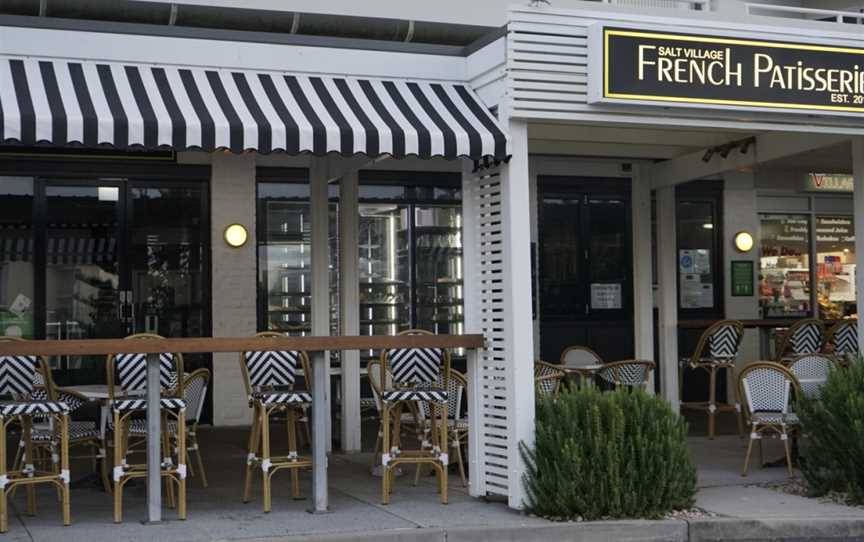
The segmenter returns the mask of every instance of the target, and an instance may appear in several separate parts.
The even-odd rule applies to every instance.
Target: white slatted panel
[[[507,405],[513,383],[507,381],[506,373],[503,296],[504,283],[500,172],[498,166],[479,170],[465,180],[463,195],[468,212],[465,219],[473,221],[465,228],[472,232],[470,240],[466,238],[466,249],[472,253],[473,269],[466,269],[466,290],[471,306],[469,330],[483,334],[486,339],[486,348],[478,353],[472,391],[477,395],[471,403],[477,408],[477,413],[469,412],[472,425],[478,432],[478,476],[472,475],[472,483],[480,483],[486,494],[509,496],[511,486],[521,481],[510,479],[508,471],[512,454],[518,454],[518,443],[509,441],[508,435],[513,416]]]
[[[513,116],[519,116],[526,113],[548,112],[569,112],[585,108],[587,103],[587,77],[588,67],[587,20],[574,17],[547,17],[541,14],[528,14],[514,11],[509,28],[507,48],[508,66],[510,75],[508,92]]]

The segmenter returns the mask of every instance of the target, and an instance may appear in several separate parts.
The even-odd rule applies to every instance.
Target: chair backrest
[[[117,394],[118,388],[123,393],[147,391],[147,353],[123,353],[109,355],[106,365],[109,399],[113,399]],[[178,376],[183,374],[183,358],[181,353],[159,353],[159,380],[161,393],[177,397],[182,397],[184,384],[183,378]],[[160,335],[148,333],[141,333],[125,337],[126,340],[146,340],[163,339]]]
[[[439,376],[443,375],[444,385],[449,380],[450,358],[448,351],[438,348],[417,347],[384,350],[381,355],[382,372],[389,375],[392,380],[392,385],[396,387],[411,387],[435,385],[439,385]],[[423,330],[412,329],[400,333],[397,335],[434,335],[433,333]],[[384,382],[385,387],[391,387],[388,383]]]
[[[55,396],[55,390],[48,365],[44,357],[32,355],[11,355],[9,356],[0,356],[0,396],[10,396],[18,400],[53,400]],[[0,342],[25,342],[26,340],[19,337],[0,336]]]
[[[836,360],[831,356],[824,354],[805,354],[794,358],[788,368],[791,373],[795,375],[798,381],[802,394],[809,397],[818,397],[820,393],[821,388],[827,380],[829,374],[836,364]]]
[[[467,379],[463,374],[451,368],[449,374],[449,378],[445,385],[443,374],[439,376],[439,380],[436,386],[442,388],[446,385],[446,389],[448,393],[448,419],[455,420],[460,419],[463,402],[463,397],[467,391]],[[430,414],[430,407],[428,402],[420,402],[420,409],[423,418],[428,418]]]
[[[561,366],[549,363],[539,360],[535,360],[534,365],[534,369],[535,389],[538,396],[557,395],[562,381],[566,374]]]
[[[797,379],[788,369],[779,363],[758,361],[748,366],[739,373],[738,379],[739,395],[745,398],[747,410],[750,414],[760,412],[788,413],[791,391],[798,391]]]
[[[810,353],[816,353],[822,351],[825,333],[824,324],[820,321],[816,319],[805,319],[794,323],[787,331],[784,336],[776,356],[777,361],[788,355],[795,356]]]
[[[380,360],[370,360],[367,364],[367,377],[369,381],[376,407],[379,413],[382,411],[381,397],[384,386],[382,382],[386,382],[386,378],[382,378],[382,368],[383,366]]]
[[[827,334],[826,343],[831,349],[831,353],[839,358],[844,358],[849,357],[858,358],[859,350],[857,324],[857,320],[844,320],[831,327]]]
[[[191,373],[185,378],[184,397],[186,401],[189,414],[187,420],[193,423],[198,423],[202,412],[211,375],[210,371],[206,368],[199,368]]]
[[[652,361],[642,360],[624,360],[605,364],[597,373],[601,379],[616,386],[647,386],[651,373],[656,365]]]
[[[743,335],[743,324],[736,320],[722,320],[714,323],[703,332],[691,359],[691,364],[702,362],[731,363],[737,358]]]
[[[560,359],[560,363],[563,367],[568,368],[575,369],[588,366],[602,364],[603,360],[598,354],[588,347],[575,345],[566,348],[562,353]]]
[[[311,375],[308,358],[305,352],[299,351],[277,350],[263,350],[261,351],[249,351],[240,353],[241,366],[248,395],[260,390],[275,389],[293,389],[298,376],[304,377],[307,387],[311,388]],[[282,333],[274,332],[261,332],[254,336],[259,337],[286,337]]]

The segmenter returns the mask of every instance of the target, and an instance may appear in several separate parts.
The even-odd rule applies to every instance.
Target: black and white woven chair
[[[386,383],[382,394],[382,423],[383,427],[382,450],[382,504],[388,504],[393,487],[395,467],[403,463],[428,464],[434,468],[438,476],[438,487],[442,504],[448,504],[448,389],[450,373],[450,354],[444,349],[419,347],[386,350],[381,353],[380,382]],[[397,441],[391,441],[391,433],[398,436],[403,410],[411,403],[427,403],[430,410],[431,445],[412,450],[401,449]],[[432,333],[422,330],[406,330],[399,335],[432,335]],[[386,380],[389,372],[391,381]]]
[[[562,366],[556,365],[539,360],[535,360],[534,365],[534,370],[535,392],[538,396],[557,396],[562,382],[566,376],[566,373]]]
[[[846,365],[858,359],[859,352],[857,320],[844,320],[837,323],[828,330],[826,337],[826,352],[834,357],[841,363]]]
[[[792,464],[789,437],[795,435],[799,429],[799,420],[790,408],[791,397],[799,392],[797,379],[791,371],[782,365],[774,362],[755,362],[744,369],[738,376],[739,395],[744,398],[745,407],[744,412],[750,434],[742,476],[746,476],[748,469],[754,441],[759,441],[760,465],[763,461],[761,443],[764,433],[780,437],[784,446],[788,472],[792,475]]]
[[[816,398],[820,397],[821,389],[827,380],[829,374],[837,365],[836,359],[826,354],[817,353],[819,354],[806,354],[793,358],[788,368],[796,376],[802,395],[809,397]]]
[[[374,406],[376,410],[379,423],[378,431],[372,457],[372,464],[373,474],[377,474],[376,469],[381,468],[381,463],[379,455],[383,438],[383,403],[381,399],[384,388],[390,386],[392,379],[387,375],[386,381],[381,381],[381,364],[380,360],[370,360],[367,364],[367,376],[373,396]],[[407,436],[415,436],[418,441],[422,440],[422,423],[419,419],[419,409],[415,403],[409,403],[407,410],[402,412],[399,427],[401,431],[397,434],[391,433],[397,447],[401,446],[402,439]]]
[[[783,335],[776,350],[774,362],[788,363],[795,356],[812,353],[817,353],[822,351],[825,337],[825,329],[824,325],[820,320],[814,319],[806,319],[795,322]]]
[[[463,405],[467,404],[467,379],[463,374],[451,368],[447,382],[448,400],[448,435],[450,444],[449,451],[455,455],[463,487],[467,487],[467,482],[462,455],[462,446],[467,445],[468,433],[468,420],[462,413]],[[430,403],[422,402],[419,409],[420,424],[422,435],[422,443],[431,443],[428,438],[431,434],[432,426]],[[417,465],[415,476],[415,487],[419,480],[421,466]],[[443,388],[444,384],[443,373],[439,378],[436,387]]]
[[[638,387],[646,390],[650,377],[655,365],[652,361],[640,360],[623,360],[604,364],[597,374],[600,380],[614,387]]]
[[[709,376],[709,396],[707,402],[681,402],[682,408],[706,411],[708,416],[708,438],[713,439],[715,434],[716,412],[734,412],[738,423],[739,436],[742,432],[741,419],[737,405],[727,402],[717,403],[717,374],[722,369],[729,371],[734,369],[743,336],[743,326],[741,322],[733,320],[723,320],[714,323],[703,332],[692,356],[680,360],[679,382],[683,385],[684,368],[688,367],[694,370],[705,370]]]
[[[560,359],[560,366],[571,378],[575,377],[579,383],[592,382],[596,373],[597,367],[604,363],[602,357],[589,347],[577,345],[573,345],[566,348],[562,353]]]
[[[127,459],[130,446],[129,439],[132,434],[132,426],[147,410],[147,401],[145,397],[147,389],[147,355],[142,353],[109,355],[106,367],[108,390],[108,405],[112,415],[113,439],[113,466],[112,473],[114,500],[114,521],[119,524],[122,520],[123,488],[130,479],[147,477],[147,464],[130,464]],[[180,353],[160,353],[160,408],[163,461],[160,466],[161,474],[168,482],[166,487],[169,506],[175,507],[174,483],[177,487],[176,507],[179,520],[186,519],[186,447],[185,429],[186,402],[183,398],[183,377],[183,359]],[[159,335],[142,333],[126,337],[127,340],[151,340],[162,339]],[[177,432],[177,448],[173,447],[169,427],[171,421],[176,422]]]
[[[292,497],[300,497],[299,478],[299,469],[311,467],[311,458],[298,456],[297,431],[298,420],[303,416],[303,408],[313,403],[310,392],[294,389],[299,376],[303,378],[308,389],[312,389],[311,373],[307,354],[297,351],[264,351],[241,352],[240,361],[250,407],[253,408],[253,420],[249,439],[243,498],[243,502],[248,502],[251,497],[252,473],[254,468],[260,468],[262,475],[264,512],[271,512],[271,480],[274,473],[283,469],[289,469],[292,477]],[[288,453],[284,456],[271,456],[270,429],[271,416],[277,413],[282,414],[287,418]],[[284,335],[274,332],[260,332],[255,337],[284,337]]]
[[[69,458],[68,446],[69,432],[69,405],[55,399],[53,388],[37,386],[46,382],[44,375],[49,374],[49,368],[44,358],[37,356],[0,356],[0,533],[8,532],[8,496],[18,485],[25,485],[27,492],[26,512],[31,515],[35,513],[36,503],[35,484],[46,483],[55,485],[60,491],[63,525],[70,525]],[[59,444],[59,464],[52,462],[55,467],[50,470],[39,470],[35,464],[32,431],[34,419],[44,419],[49,421],[54,433],[53,440]],[[20,424],[24,443],[23,468],[7,471],[7,430],[12,423]],[[2,341],[17,340],[13,338],[1,337]]]

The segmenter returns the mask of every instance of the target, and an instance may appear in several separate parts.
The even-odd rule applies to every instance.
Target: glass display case
[[[810,218],[805,215],[767,214],[760,216],[760,232],[761,244],[759,286],[759,298],[763,317],[768,318],[778,317],[785,318],[808,317],[811,313],[810,250]]]
[[[463,288],[462,255],[461,213],[460,207],[416,207],[414,230],[416,262],[415,266],[416,274],[416,327],[442,334],[461,334],[463,330]]]
[[[820,317],[824,319],[839,319],[857,316],[857,306],[855,294],[855,275],[856,271],[855,246],[855,225],[851,216],[817,216],[815,225],[816,235],[816,265],[817,299]]]

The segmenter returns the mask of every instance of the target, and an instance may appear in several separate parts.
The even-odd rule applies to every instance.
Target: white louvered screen
[[[510,74],[508,91],[513,116],[550,116],[555,113],[568,113],[587,108],[587,75],[588,71],[587,20],[574,17],[557,17],[539,13],[535,14],[514,11],[509,26],[507,49],[508,69]]]
[[[474,435],[472,460],[478,463],[471,472],[472,494],[477,495],[495,494],[509,497],[511,486],[521,482],[509,479],[509,466],[514,454],[518,454],[518,443],[509,441],[510,427],[513,422],[513,413],[508,411],[508,398],[512,392],[513,383],[507,380],[504,329],[504,274],[503,263],[504,245],[501,216],[502,197],[500,167],[492,166],[463,176],[463,203],[465,210],[466,284],[466,322],[470,333],[482,333],[486,340],[486,348],[478,352],[469,380],[469,417]]]

